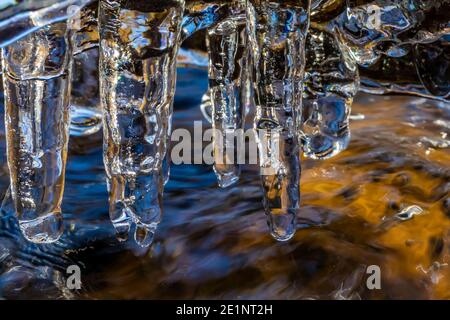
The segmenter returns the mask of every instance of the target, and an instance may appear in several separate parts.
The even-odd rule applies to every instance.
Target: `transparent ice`
[[[244,129],[243,90],[243,78],[244,66],[247,62],[246,57],[245,7],[240,1],[236,1],[233,15],[222,21],[208,31],[207,44],[209,55],[209,92],[212,108],[212,125],[215,130],[213,138],[215,163],[214,168],[220,187],[227,187],[238,181],[240,173],[240,166],[237,162],[237,150],[234,146],[235,133],[237,129]]]
[[[309,16],[310,10],[308,1],[252,1],[247,1],[247,24],[253,67],[251,80],[253,83],[256,114],[254,121],[254,126],[259,138],[261,177],[264,195],[264,204],[272,235],[276,240],[285,241],[293,237],[296,227],[296,217],[300,207],[300,147],[298,130],[301,112],[302,86],[305,63],[305,48],[307,32],[309,25]]]
[[[171,128],[173,101],[176,78],[176,59],[181,31],[181,24],[184,8],[184,1],[119,1],[101,0],[99,9],[100,53],[100,88],[104,117],[104,161],[107,174],[110,199],[110,216],[120,239],[126,239],[131,229],[138,244],[146,247],[151,242],[162,215],[162,198],[164,182],[163,163],[168,153],[168,145]]]
[[[70,33],[66,22],[61,22],[43,28],[2,49],[3,73],[3,84],[5,92],[5,125],[7,133],[7,156],[11,179],[11,195],[23,235],[32,242],[53,242],[59,239],[63,231],[61,204],[64,188],[64,180],[69,134],[69,106],[72,59]]]
[[[315,159],[324,159],[332,157],[347,148],[350,138],[349,118],[354,97],[359,89],[359,76],[357,64],[351,57],[346,47],[339,47],[339,43],[331,33],[311,28],[307,40],[307,45],[309,49],[307,53],[306,72],[304,80],[305,90],[303,94],[302,119],[302,130],[303,148],[305,156]]]
[[[450,0],[205,0],[156,0],[148,1],[102,0],[28,1],[6,1],[0,4],[0,46],[2,50],[2,74],[5,98],[8,157],[11,185],[3,204],[4,211],[15,211],[24,236],[32,242],[45,243],[58,241],[63,229],[61,206],[69,134],[80,137],[96,133],[104,127],[104,159],[110,199],[110,217],[120,239],[126,239],[130,232],[141,246],[150,245],[162,216],[162,201],[164,186],[170,175],[169,145],[177,65],[208,68],[209,88],[202,99],[201,110],[216,130],[213,138],[215,163],[213,167],[220,186],[227,187],[238,181],[241,169],[228,137],[252,121],[259,147],[259,161],[265,209],[271,233],[276,240],[285,241],[294,236],[300,209],[300,155],[315,159],[327,159],[344,151],[350,142],[350,117],[353,98],[359,90],[377,94],[404,93],[437,99],[447,103],[450,96]]]

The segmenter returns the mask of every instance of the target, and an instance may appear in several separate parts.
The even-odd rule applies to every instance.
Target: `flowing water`
[[[164,197],[164,216],[151,248],[143,248],[131,242],[117,242],[108,214],[108,197],[102,160],[101,134],[75,138],[71,137],[66,175],[66,188],[62,205],[66,231],[57,243],[37,245],[26,241],[21,234],[15,219],[3,213],[0,222],[0,297],[45,299],[128,298],[144,299],[179,298],[368,299],[450,299],[450,150],[450,107],[442,103],[420,98],[357,94],[350,119],[351,141],[347,150],[326,162],[302,158],[301,199],[296,235],[288,242],[279,243],[270,236],[261,199],[263,195],[257,166],[243,166],[239,184],[219,190],[212,166],[200,165],[172,165],[170,182],[166,186]],[[203,120],[199,106],[207,85],[207,71],[179,67],[174,109],[174,128],[193,129],[193,121]],[[0,196],[7,192],[9,178],[6,161],[4,127],[0,121]],[[82,273],[82,290],[72,292],[66,288],[66,267],[74,264],[80,265]],[[368,290],[366,269],[370,264],[381,267],[381,290]],[[204,127],[211,126],[204,120]]]

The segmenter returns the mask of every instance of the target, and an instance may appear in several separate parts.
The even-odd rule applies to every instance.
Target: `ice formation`
[[[246,113],[253,115],[252,121],[259,148],[259,161],[264,202],[272,236],[284,242],[295,235],[296,217],[300,215],[300,191],[301,155],[315,159],[327,159],[346,149],[350,139],[349,120],[353,99],[358,90],[381,94],[396,92],[448,100],[450,87],[450,1],[408,0],[215,0],[135,0],[63,0],[13,2],[0,5],[0,46],[2,50],[2,73],[5,99],[8,160],[11,179],[9,199],[15,209],[23,235],[32,242],[45,243],[57,241],[63,231],[61,205],[70,126],[72,135],[81,136],[96,133],[103,125],[104,141],[104,159],[110,199],[110,217],[120,239],[126,239],[130,232],[141,246],[150,245],[162,216],[163,191],[170,174],[169,148],[177,63],[208,68],[209,88],[202,100],[202,110],[216,130],[213,136],[214,169],[220,187],[228,187],[237,182],[241,171],[230,136],[245,127]]]

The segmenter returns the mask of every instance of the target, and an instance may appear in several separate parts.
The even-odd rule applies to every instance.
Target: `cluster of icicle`
[[[227,134],[244,128],[247,110],[253,109],[253,125],[261,151],[259,161],[265,208],[272,236],[284,242],[294,236],[300,203],[301,154],[312,159],[328,159],[346,148],[350,140],[349,119],[353,98],[360,88],[375,93],[404,92],[446,100],[449,96],[449,1],[401,0],[397,1],[281,0],[215,0],[202,1],[176,0],[69,0],[65,1],[47,0],[0,4],[0,44],[2,56],[7,152],[11,183],[5,202],[12,201],[23,234],[30,242],[50,243],[58,240],[64,230],[61,208],[69,136],[90,134],[104,128],[104,161],[108,185],[111,220],[120,239],[127,239],[130,232],[141,246],[150,246],[162,215],[162,198],[170,167],[169,146],[176,78],[177,56],[179,63],[208,65],[209,87],[202,106],[209,115],[216,133],[213,138],[216,176],[221,187],[227,187],[239,180],[240,165],[227,160]],[[184,50],[182,43],[206,29],[206,60],[199,52]]]

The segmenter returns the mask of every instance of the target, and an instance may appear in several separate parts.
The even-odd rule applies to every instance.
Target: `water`
[[[376,97],[360,94],[352,109],[358,120],[351,121],[352,139],[348,149],[335,158],[325,161],[304,160],[301,183],[302,199],[299,214],[313,226],[304,230],[299,220],[295,237],[289,243],[276,243],[268,233],[257,166],[244,167],[239,183],[228,189],[219,189],[211,166],[197,165],[172,166],[171,180],[167,185],[164,198],[165,215],[151,248],[143,249],[130,242],[118,243],[108,217],[108,198],[102,161],[101,135],[71,140],[66,177],[66,190],[62,207],[67,231],[56,244],[36,246],[25,241],[11,216],[1,218],[0,241],[0,295],[5,298],[319,298],[432,298],[449,299],[449,237],[450,218],[449,203],[449,149],[421,142],[425,138],[436,140],[448,140],[450,117],[450,109],[429,100],[403,97]],[[192,122],[203,118],[198,106],[207,85],[207,71],[179,68],[174,110],[174,128],[192,129]],[[65,267],[76,263],[82,267],[83,288],[79,293],[65,289]],[[380,265],[382,272],[382,290],[369,291],[365,285],[365,267],[373,264]],[[3,124],[1,126],[0,194],[6,192],[8,185]],[[424,212],[404,221],[395,217],[409,206],[419,206]]]

